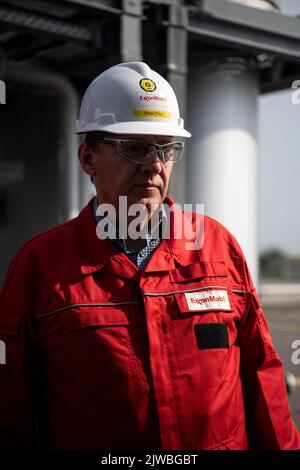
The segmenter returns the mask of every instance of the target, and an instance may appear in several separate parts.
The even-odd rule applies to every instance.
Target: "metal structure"
[[[248,161],[248,182],[246,186],[246,168],[237,166],[237,176],[240,180],[240,195],[229,192],[219,207],[208,189],[197,191],[201,177],[190,183],[197,167],[199,175],[216,173],[213,169],[213,160],[218,166],[221,162],[213,156],[223,151],[220,141],[206,145],[202,126],[203,114],[210,115],[213,111],[223,118],[223,126],[229,125],[224,104],[230,102],[231,112],[247,110],[248,133],[256,144],[254,134],[251,130],[255,125],[255,102],[257,94],[289,87],[293,79],[299,78],[300,66],[300,19],[280,14],[278,1],[272,0],[52,0],[0,0],[0,79],[5,80],[7,96],[17,87],[31,86],[27,79],[22,85],[13,78],[10,69],[18,67],[34,73],[62,76],[67,89],[76,90],[80,96],[89,82],[104,69],[120,61],[144,60],[160,73],[167,77],[175,89],[182,110],[193,132],[194,143],[186,156],[187,168],[183,159],[175,169],[170,191],[178,202],[183,203],[187,197],[195,203],[203,202],[213,214],[227,225],[227,219],[222,208],[226,208],[225,213],[235,213],[238,199],[248,217],[247,223],[238,210],[233,230],[242,243],[252,271],[256,279],[256,253],[255,164],[254,149],[251,158],[248,150],[241,150],[240,158]],[[81,207],[90,193],[89,182],[81,179],[77,186],[77,172],[69,183],[69,202],[62,213],[69,215],[76,212],[76,204]],[[227,78],[214,85],[222,96],[221,82],[229,94],[222,104],[205,98],[200,90],[217,72]],[[226,145],[233,146],[237,135],[233,132],[227,135]],[[234,91],[235,83],[244,94],[238,102]],[[222,184],[219,179],[211,179],[211,186]],[[216,124],[210,116],[211,129],[206,130],[209,134]],[[74,153],[74,147],[70,145],[68,152]],[[65,161],[71,161],[70,155],[65,155]],[[231,87],[227,79],[232,76]],[[73,96],[73,109],[77,99]],[[249,96],[255,101],[250,105]],[[40,85],[35,82],[37,92]],[[207,188],[202,180],[201,187]],[[225,155],[222,165],[227,162]],[[223,186],[229,185],[230,179]]]
[[[273,1],[245,0],[151,0],[147,1],[137,0],[0,0],[0,39],[2,68],[6,62],[29,62],[42,67],[50,68],[65,75],[75,83],[79,90],[101,70],[117,61],[136,60],[143,58],[170,75],[175,82],[181,82],[178,76],[186,74],[190,56],[197,56],[198,61],[205,61],[213,56],[223,56],[229,52],[242,55],[249,54],[256,58],[260,72],[260,88],[262,92],[285,87],[299,71],[300,49],[300,36],[299,19],[280,14],[277,10],[260,10],[246,4],[279,4]]]

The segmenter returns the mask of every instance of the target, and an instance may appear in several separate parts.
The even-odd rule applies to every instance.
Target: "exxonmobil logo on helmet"
[[[184,293],[187,303],[189,310],[223,310],[230,311],[231,309],[227,291],[222,289],[218,290],[211,290],[194,292]]]
[[[140,101],[154,101],[165,102],[167,101],[166,97],[162,96],[154,95],[140,95],[139,98]]]
[[[140,80],[139,84],[140,86],[144,91],[151,92],[155,91],[156,87],[156,85],[154,81],[148,78],[144,78]]]

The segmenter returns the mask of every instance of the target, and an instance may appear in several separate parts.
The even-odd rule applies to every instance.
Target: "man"
[[[262,309],[238,243],[224,227],[207,216],[200,226],[196,214],[186,215],[166,196],[172,165],[182,156],[182,139],[191,135],[183,128],[174,91],[167,82],[145,64],[137,62],[120,64],[109,69],[94,80],[85,93],[76,132],[87,135],[79,150],[80,163],[95,185],[97,195],[76,218],[36,237],[23,246],[10,265],[0,299],[0,339],[6,347],[6,359],[0,367],[0,444],[1,448],[96,449],[300,449],[299,436],[290,416],[282,365],[272,344]],[[186,231],[181,230],[184,224],[189,226],[198,241],[192,245]],[[134,225],[136,207],[142,215]]]

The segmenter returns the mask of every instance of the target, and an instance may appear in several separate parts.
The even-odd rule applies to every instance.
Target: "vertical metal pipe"
[[[258,83],[255,66],[242,59],[234,57],[212,62],[202,67],[194,66],[190,71],[188,107],[189,111],[188,128],[193,136],[188,145],[186,199],[188,203],[204,203],[205,213],[223,223],[237,238],[244,252],[255,284],[258,276],[257,259],[257,140],[256,134]]]
[[[167,78],[174,90],[177,97],[180,111],[180,116],[185,118],[186,110],[187,78],[187,60],[188,40],[187,25],[188,21],[186,8],[181,5],[177,0],[172,3],[169,7],[169,18],[170,24],[167,30],[167,43],[166,47],[167,59]],[[177,203],[184,204],[185,190],[185,161],[186,155],[182,159],[174,165],[169,187],[169,193]]]

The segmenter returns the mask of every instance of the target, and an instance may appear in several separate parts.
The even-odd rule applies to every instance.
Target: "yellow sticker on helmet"
[[[171,113],[166,111],[154,110],[134,110],[133,113],[134,116],[139,117],[147,117],[162,118],[166,118],[170,119],[171,117]]]
[[[149,92],[153,92],[156,88],[156,84],[150,79],[146,78],[140,80],[139,84],[142,89]]]

